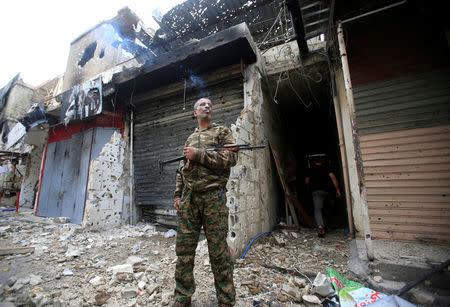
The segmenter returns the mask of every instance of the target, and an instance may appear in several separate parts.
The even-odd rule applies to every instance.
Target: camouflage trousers
[[[195,253],[201,228],[203,226],[207,239],[211,268],[214,275],[216,294],[218,302],[233,305],[235,304],[235,290],[233,282],[233,264],[226,239],[228,230],[228,209],[226,206],[226,196],[219,188],[204,192],[194,192],[187,190],[183,191],[180,207],[178,211],[178,225],[176,241],[176,253],[178,257],[176,265],[175,276],[176,285],[175,292],[175,300],[182,302],[190,302],[192,296],[195,291],[195,283],[193,274]]]

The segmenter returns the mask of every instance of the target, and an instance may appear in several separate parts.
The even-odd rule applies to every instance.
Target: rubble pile
[[[172,231],[147,224],[119,227],[102,231],[85,229],[60,218],[51,219],[34,217],[31,213],[8,212],[0,215],[0,306],[167,306],[173,301],[175,261],[175,238]],[[300,232],[275,231],[260,238],[250,246],[244,259],[236,259],[234,276],[237,294],[237,306],[318,306],[325,298],[317,292],[313,282],[318,272],[326,273],[326,268],[332,268],[343,274],[347,274],[348,241],[341,231],[320,240],[313,230],[301,229]],[[210,267],[206,240],[202,238],[197,248],[195,274],[197,289],[193,299],[193,306],[216,306],[213,277]]]

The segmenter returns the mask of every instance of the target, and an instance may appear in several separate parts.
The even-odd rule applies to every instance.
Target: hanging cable
[[[187,109],[186,108],[186,92],[187,82],[185,77],[184,80],[184,88],[183,101],[184,105],[183,103],[183,110]]]

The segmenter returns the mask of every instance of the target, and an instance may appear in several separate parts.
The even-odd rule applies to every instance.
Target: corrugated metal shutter
[[[358,129],[359,134],[366,134],[433,126],[450,124],[450,69],[444,69],[435,71],[398,78],[380,82],[371,83],[354,87],[354,95]]]
[[[102,149],[111,138],[114,131],[120,132],[118,128],[100,127],[96,127],[71,135],[65,139],[55,142],[49,143],[47,148],[45,160],[45,166],[42,177],[42,184],[40,188],[39,199],[37,211],[37,215],[41,216],[54,217],[62,216],[71,218],[71,222],[79,224],[83,221],[85,202],[88,192],[86,188],[90,161],[98,158]],[[67,129],[70,131],[70,125]]]
[[[138,105],[135,112],[134,156],[136,204],[142,206],[143,219],[170,224],[175,223],[175,217],[169,210],[173,210],[173,195],[175,183],[177,163],[168,164],[164,167],[164,171],[160,174],[159,161],[167,160],[182,155],[182,150],[187,137],[196,129],[197,123],[192,112],[193,103],[203,95],[210,97],[213,103],[213,122],[229,126],[236,121],[243,107],[243,86],[242,77],[237,77],[208,86],[201,94],[188,92],[186,98],[186,109],[184,110],[183,92],[178,92],[169,96],[154,98],[143,102]]]
[[[376,239],[388,239],[406,241],[414,241],[440,243],[450,243],[450,126],[437,126],[428,128],[405,130],[360,136],[360,142],[364,168],[372,235]]]
[[[450,71],[447,69],[358,86],[354,90],[358,129],[366,183],[369,213],[373,238],[440,243],[450,243],[450,125]]]
[[[364,175],[367,191],[367,197],[372,236],[376,239],[446,243],[450,242],[450,105],[450,60],[448,54],[448,44],[442,31],[424,25],[417,21],[417,12],[405,13],[405,7],[400,6],[361,19],[357,22],[346,24],[345,32],[348,44],[348,53],[355,104],[356,117]]]

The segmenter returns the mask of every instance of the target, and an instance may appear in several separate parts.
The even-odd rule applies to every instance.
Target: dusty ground
[[[167,229],[157,228],[153,225],[141,224],[134,226],[125,226],[104,231],[90,231],[69,223],[64,224],[56,223],[51,219],[34,217],[31,213],[2,212],[0,218],[0,248],[34,247],[34,253],[0,255],[0,302],[0,306],[92,306],[96,305],[111,306],[158,306],[172,304],[174,286],[173,277],[175,265],[175,237],[166,238]],[[333,268],[354,281],[356,277],[348,270],[347,263],[349,255],[348,239],[341,230],[330,233],[323,239],[318,238],[314,231],[306,229],[296,232],[276,231],[258,238],[249,249],[244,259],[236,259],[234,279],[237,292],[237,306],[301,306],[301,295],[307,294],[310,283],[319,271],[325,273],[327,268]],[[195,274],[198,289],[193,298],[193,306],[216,306],[215,291],[213,287],[213,278],[209,264],[206,240],[201,240],[197,251]]]

